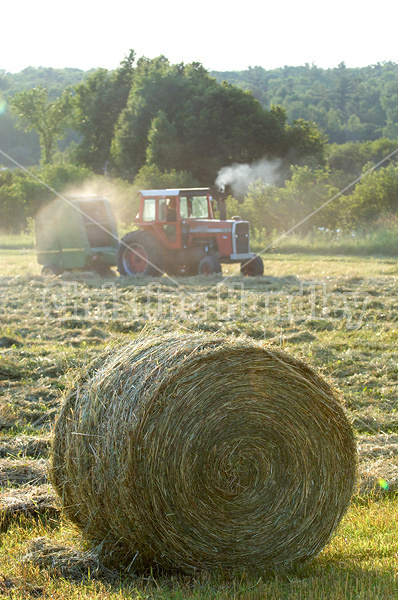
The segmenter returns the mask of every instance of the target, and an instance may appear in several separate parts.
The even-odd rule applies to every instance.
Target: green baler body
[[[74,198],[67,201],[61,200],[56,200],[42,209],[38,214],[35,221],[36,237],[36,250],[38,263],[42,265],[51,264],[62,269],[91,269],[97,261],[113,266],[116,264],[116,256],[118,244],[117,232],[112,210],[108,200],[95,198]]]

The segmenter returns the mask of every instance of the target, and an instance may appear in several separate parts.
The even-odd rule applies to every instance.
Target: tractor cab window
[[[190,217],[191,217],[192,209],[192,203],[190,198],[184,197],[180,197],[180,215],[182,219],[186,219]]]
[[[176,222],[177,220],[176,200],[174,196],[171,198],[166,200],[166,221],[169,222]]]
[[[162,221],[166,221],[167,219],[167,202],[166,198],[160,198],[159,201],[159,220]]]
[[[146,198],[144,202],[143,217],[143,221],[154,221],[156,217],[156,200],[153,198]]]
[[[207,196],[192,196],[188,197],[180,197],[180,210],[182,218],[209,218]]]

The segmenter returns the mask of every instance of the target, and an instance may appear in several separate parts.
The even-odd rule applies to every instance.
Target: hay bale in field
[[[356,451],[352,429],[331,387],[302,362],[280,351],[247,340],[197,336],[171,336],[138,341],[109,350],[86,371],[69,391],[55,428],[52,467],[52,480],[67,514],[93,543],[100,543],[109,563],[123,559],[138,568],[155,564],[165,568],[179,568],[188,572],[220,566],[225,569],[244,568],[269,568],[310,559],[324,547],[347,509],[356,480]]]

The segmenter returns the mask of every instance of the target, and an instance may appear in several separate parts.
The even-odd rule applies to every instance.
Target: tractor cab
[[[173,189],[141,190],[140,206],[135,222],[143,229],[152,230],[156,236],[167,248],[174,249],[184,248],[187,242],[186,238],[192,221],[214,219],[212,198],[209,188],[190,188],[188,189]]]

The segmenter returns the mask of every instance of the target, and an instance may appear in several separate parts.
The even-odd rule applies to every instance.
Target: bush
[[[33,176],[24,170],[8,170],[0,173],[0,218],[1,228],[4,232],[17,233],[25,231],[30,218],[34,218],[39,209],[54,197],[54,191],[63,192],[67,186],[80,184],[92,175],[90,171],[84,168],[73,165],[49,165],[43,168],[34,167],[30,170]]]

